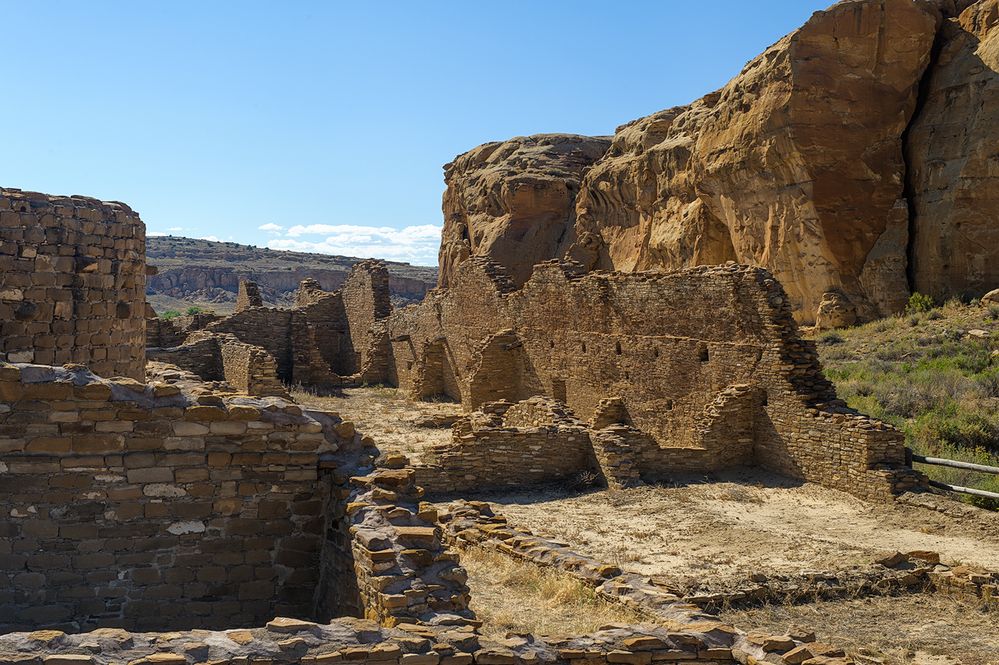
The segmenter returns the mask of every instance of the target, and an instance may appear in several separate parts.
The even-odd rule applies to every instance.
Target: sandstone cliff
[[[577,232],[587,240],[586,252],[575,251],[593,267],[621,269],[675,268],[728,260],[766,266],[781,280],[802,320],[810,320],[826,293],[839,292],[866,316],[897,309],[906,297],[904,250],[908,218],[903,193],[902,137],[915,109],[920,79],[929,62],[938,21],[936,14],[909,0],[847,1],[814,15],[802,28],[778,42],[753,61],[728,85],[687,107],[654,115],[618,130],[611,152],[586,175],[578,202]]]
[[[508,267],[512,278],[517,285],[525,283],[534,264],[562,254],[572,241],[575,216],[574,205],[583,172],[607,150],[609,139],[554,134],[515,138],[504,142],[488,143],[458,157],[445,167],[448,186],[443,199],[444,224],[439,262],[439,285],[446,287],[456,266],[470,256],[487,256]]]
[[[727,86],[686,106],[665,110],[619,127],[607,152],[567,170],[558,160],[532,160],[528,167],[507,156],[535,137],[514,139],[505,153],[491,143],[459,157],[448,167],[441,279],[465,255],[485,255],[507,266],[521,284],[535,261],[567,254],[590,268],[623,270],[668,269],[731,261],[766,266],[783,282],[800,322],[836,326],[901,310],[913,288],[938,295],[979,295],[999,284],[999,221],[995,220],[999,142],[997,0],[845,0],[819,13],[748,64]],[[541,179],[546,173],[575,198],[574,210],[563,209],[565,198],[550,206],[509,206],[509,185],[520,178]],[[481,150],[494,160],[487,180],[466,165],[482,163]],[[464,247],[455,242],[463,228],[472,232]]]
[[[909,184],[914,210],[911,252],[914,289],[940,297],[952,294],[980,295],[999,286],[999,0],[983,0],[966,9],[957,20],[948,21],[940,32],[936,65],[925,83],[919,113],[909,135],[907,149],[911,168]]]

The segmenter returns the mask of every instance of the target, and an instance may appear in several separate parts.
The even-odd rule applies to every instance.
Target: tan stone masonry
[[[124,204],[83,197],[62,197],[5,188],[0,189],[0,360],[46,364],[83,363],[105,377],[119,375],[138,379],[143,376],[145,340],[144,292],[146,275],[144,259],[145,227],[137,214]]]

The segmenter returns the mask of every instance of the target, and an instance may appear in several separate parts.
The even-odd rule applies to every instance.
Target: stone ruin
[[[594,470],[612,484],[629,485],[683,471],[706,472],[744,465],[753,465],[882,501],[923,482],[907,463],[903,435],[891,427],[848,409],[823,375],[813,344],[800,338],[782,287],[765,269],[734,265],[695,268],[669,273],[584,273],[576,263],[555,261],[539,264],[525,285],[516,291],[499,266],[474,257],[457,267],[450,289],[432,292],[423,303],[397,311],[386,321],[391,344],[386,381],[418,399],[444,395],[480,412],[455,425],[452,444],[435,449],[433,462],[417,469],[422,484],[442,492],[556,480],[586,470]]]
[[[148,342],[150,359],[173,363],[209,380],[224,379],[253,395],[271,394],[283,384],[302,385],[318,389],[327,389],[353,383],[371,383],[381,381],[386,372],[385,362],[387,340],[380,324],[391,312],[388,271],[383,262],[368,260],[354,265],[341,290],[324,292],[315,279],[301,281],[293,309],[268,307],[263,304],[257,284],[241,280],[235,313],[225,318],[210,314],[201,314],[165,321],[150,313]],[[259,350],[255,357],[244,349],[249,344]]]
[[[239,310],[230,317],[191,319],[187,335],[164,333],[163,323],[150,322],[150,344],[163,346],[166,336],[177,346],[148,349],[149,358],[174,363],[208,380],[224,380],[252,395],[284,395],[282,384],[300,384],[318,389],[372,383],[396,386],[412,399],[450,399],[461,403],[471,415],[455,425],[451,444],[437,447],[430,458],[416,468],[420,484],[436,493],[508,488],[592,473],[615,487],[653,482],[680,472],[710,472],[751,464],[876,500],[886,500],[925,482],[907,460],[903,435],[889,426],[848,409],[823,374],[813,344],[800,337],[782,286],[764,269],[732,264],[662,273],[585,273],[577,263],[556,260],[538,264],[527,282],[518,290],[499,265],[474,257],[456,267],[449,288],[432,291],[422,303],[391,311],[385,265],[370,260],[356,265],[340,291],[323,292],[313,280],[302,281],[293,309],[263,307],[253,283],[242,283]]]
[[[152,351],[145,363],[144,226],[126,206],[77,197],[61,198],[5,189],[0,197],[0,305],[13,314],[4,321],[0,367],[0,486],[5,516],[0,526],[0,632],[49,628],[78,631],[110,627],[149,630],[256,626],[280,614],[323,619],[346,615],[382,621],[468,621],[467,591],[456,564],[420,503],[413,472],[390,458],[376,468],[377,448],[337,415],[306,410],[287,400],[273,355],[227,332],[211,330],[211,316],[180,345],[193,352],[186,362],[207,378],[156,358],[181,359],[184,354]],[[251,304],[228,325],[249,320],[262,308]]]
[[[0,360],[55,365],[82,362],[103,376],[143,377],[145,358],[145,240],[143,227],[137,215],[125,204],[82,197],[60,197],[0,188],[0,304]]]
[[[492,263],[473,258],[461,264],[449,289],[435,291],[421,304],[392,312],[383,264],[360,263],[340,291],[326,292],[306,280],[291,310],[266,307],[251,284],[241,286],[239,310],[229,317],[199,315],[159,321],[142,301],[144,227],[124,205],[3,189],[0,201],[0,304],[6,311],[0,345],[0,489],[7,518],[0,523],[0,634],[0,661],[30,665],[129,662],[133,664],[378,662],[383,665],[457,665],[800,662],[821,653],[825,663],[849,663],[834,649],[812,644],[808,635],[760,637],[721,624],[689,599],[521,532],[475,502],[448,515],[421,501],[424,486],[439,493],[544,483],[586,470],[625,488],[679,471],[707,471],[751,463],[882,501],[922,480],[908,465],[899,432],[845,408],[821,373],[813,346],[799,338],[782,287],[764,270],[732,265],[657,274],[581,273],[576,264],[556,261],[540,264],[519,291]],[[654,623],[565,638],[520,636],[497,642],[478,635],[456,549],[473,543],[562,568],[593,585],[600,595],[638,609]],[[305,409],[287,399],[287,384],[320,387],[380,383],[398,386],[414,399],[452,398],[468,409],[429,463],[413,468],[399,455],[381,455],[372,442],[335,414]],[[905,559],[905,572],[877,573],[891,587],[920,581],[987,594],[999,581],[986,576],[961,577]]]

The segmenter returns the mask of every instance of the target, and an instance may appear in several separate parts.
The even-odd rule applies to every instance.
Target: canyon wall
[[[819,13],[750,62],[729,84],[688,105],[665,110],[620,126],[604,154],[590,157],[603,146],[602,139],[569,168],[562,153],[545,152],[547,159],[522,159],[520,146],[553,142],[549,136],[519,138],[503,144],[488,144],[461,156],[447,166],[440,284],[446,286],[456,265],[469,256],[483,256],[504,265],[519,286],[539,260],[568,256],[590,269],[667,270],[732,261],[766,267],[785,285],[796,318],[803,324],[845,325],[902,310],[913,288],[939,297],[979,295],[999,285],[999,224],[995,223],[992,180],[999,174],[994,98],[999,67],[996,0],[917,2],[909,0],[845,0]],[[512,192],[548,174],[566,196],[545,198],[544,206],[524,194],[516,206]]]
[[[575,217],[574,208],[582,174],[608,149],[609,139],[557,134],[515,138],[504,142],[488,143],[458,157],[445,167],[448,187],[444,195],[443,210],[445,219],[439,261],[439,286],[448,287],[457,265],[471,256],[486,256],[508,267],[511,279],[518,285],[527,282],[534,264],[562,254],[572,241]]]
[[[999,188],[996,183],[999,178],[999,1],[990,0],[974,3],[955,20],[946,23],[939,37],[937,62],[924,86],[922,107],[909,135],[910,184],[914,209],[911,270],[916,290],[941,298],[951,294],[979,296],[999,285]]]

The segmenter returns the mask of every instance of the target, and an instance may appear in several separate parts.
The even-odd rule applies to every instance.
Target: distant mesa
[[[221,313],[231,312],[237,303],[240,280],[252,281],[259,287],[258,295],[263,301],[272,305],[289,306],[293,304],[295,293],[302,279],[315,279],[323,289],[331,291],[341,288],[353,266],[361,262],[361,258],[274,250],[233,243],[170,236],[147,238],[147,255],[150,264],[158,269],[158,273],[147,280],[148,299],[158,311],[179,310],[194,304],[208,305]],[[397,306],[420,301],[429,289],[436,285],[437,269],[396,262],[385,262],[389,272],[390,294]]]

